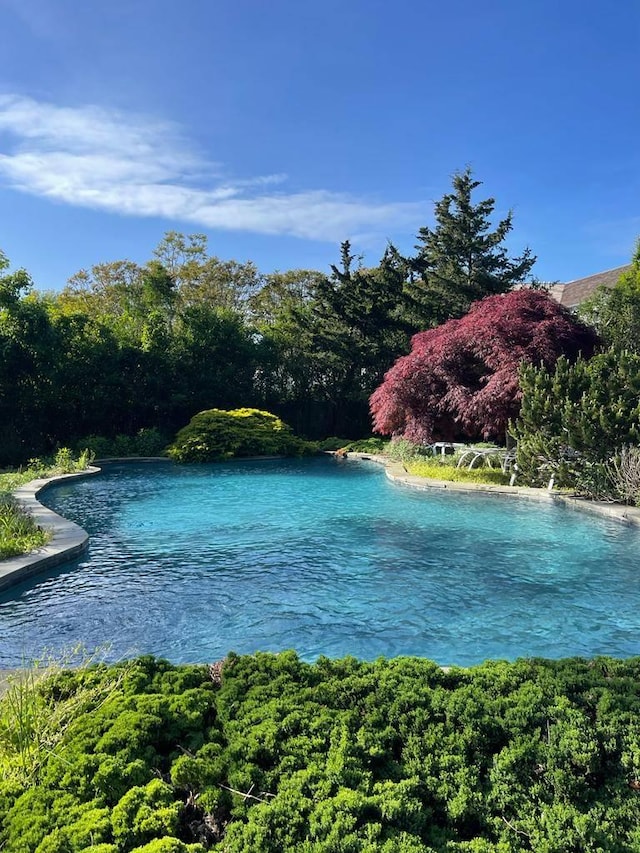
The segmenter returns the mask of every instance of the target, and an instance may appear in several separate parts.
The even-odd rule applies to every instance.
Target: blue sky
[[[207,233],[210,252],[224,259],[253,260],[261,270],[312,268],[324,270],[339,258],[339,243],[348,237],[367,265],[377,263],[388,240],[409,252],[419,227],[433,224],[433,203],[449,189],[451,174],[469,165],[482,183],[477,198],[496,197],[496,215],[515,213],[510,248],[515,255],[528,245],[539,258],[534,271],[542,280],[568,280],[627,263],[640,233],[640,59],[640,4],[635,0],[448,0],[181,0],[0,0],[0,246],[14,265],[27,267],[39,289],[61,288],[72,273],[98,262],[127,258],[144,263],[167,230]]]

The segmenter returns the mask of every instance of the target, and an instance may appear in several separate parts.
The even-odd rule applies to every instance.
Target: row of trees
[[[205,236],[168,233],[145,265],[124,261],[99,264],[76,274],[60,293],[37,293],[25,271],[9,272],[9,261],[0,254],[0,464],[18,462],[91,434],[132,434],[145,427],[160,427],[169,437],[198,410],[251,405],[279,413],[302,435],[315,438],[333,434],[354,437],[370,432],[368,399],[398,357],[408,353],[412,335],[464,314],[476,299],[506,291],[529,277],[535,259],[527,248],[519,258],[510,259],[503,243],[513,226],[510,214],[493,227],[491,221],[495,203],[491,198],[475,203],[472,197],[479,184],[468,170],[454,176],[452,189],[435,206],[435,227],[420,229],[414,255],[405,256],[390,244],[376,267],[364,267],[347,241],[342,244],[340,259],[327,275],[311,270],[294,270],[262,275],[251,262],[223,261],[209,253]]]
[[[109,286],[79,295],[68,289],[58,296],[35,293],[22,273],[5,276],[0,282],[0,463],[23,461],[29,456],[48,452],[58,443],[68,444],[85,434],[131,434],[145,426],[158,425],[171,432],[176,422],[184,422],[194,410],[208,406],[212,397],[226,406],[240,401],[252,392],[254,345],[249,331],[236,311],[220,308],[205,310],[187,306],[174,314],[149,308],[151,301],[161,301],[155,286],[163,283],[164,271],[151,265],[140,271],[134,286],[116,294],[123,281],[114,277]]]
[[[38,293],[25,270],[10,272],[9,262],[0,252],[0,464],[17,463],[94,435],[134,435],[144,428],[158,428],[168,440],[198,411],[249,406],[275,412],[306,438],[359,437],[371,431],[370,401],[374,430],[420,442],[458,438],[506,440],[507,432],[517,436],[522,449],[521,470],[565,470],[564,460],[575,451],[585,458],[590,441],[604,459],[615,448],[634,441],[638,427],[637,398],[638,354],[633,351],[640,327],[640,251],[616,288],[597,294],[577,319],[549,298],[530,275],[535,259],[528,248],[517,258],[509,257],[504,242],[512,227],[511,214],[492,227],[493,199],[473,201],[479,184],[468,170],[454,176],[452,190],[435,205],[435,226],[420,229],[414,254],[406,256],[390,244],[376,267],[364,267],[346,240],[328,275],[310,269],[261,274],[251,262],[224,261],[208,253],[206,237],[168,232],[145,265],[119,260],[78,272],[60,293]]]

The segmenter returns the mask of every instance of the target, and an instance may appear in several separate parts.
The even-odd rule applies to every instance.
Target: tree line
[[[358,437],[371,431],[368,400],[396,359],[409,352],[412,335],[464,315],[474,301],[528,281],[535,259],[528,248],[517,258],[509,257],[504,240],[512,229],[511,213],[493,227],[494,198],[473,201],[479,183],[468,170],[454,175],[452,189],[435,206],[435,226],[419,229],[414,254],[406,256],[390,243],[376,267],[365,267],[347,240],[329,273],[301,269],[262,274],[253,263],[223,260],[210,253],[205,235],[168,232],[144,265],[125,260],[101,263],[75,274],[60,292],[39,292],[24,269],[11,272],[9,260],[0,252],[0,464],[18,463],[91,435],[131,435],[153,426],[169,438],[199,410],[253,405],[279,414],[304,437]]]
[[[347,240],[341,244],[339,260],[327,272],[299,269],[262,274],[252,262],[224,261],[210,253],[205,235],[167,232],[145,265],[123,260],[99,264],[75,274],[60,292],[38,292],[25,269],[14,270],[0,251],[0,465],[20,464],[66,445],[81,450],[87,437],[117,438],[124,455],[157,453],[198,411],[250,407],[275,413],[304,438],[359,438],[375,431],[421,443],[441,439],[518,439],[520,470],[529,483],[539,484],[552,473],[558,483],[580,487],[594,496],[607,494],[609,460],[625,445],[637,445],[640,428],[637,394],[640,372],[640,249],[614,289],[601,290],[574,316],[548,297],[531,272],[536,259],[529,249],[511,258],[504,243],[512,228],[511,213],[493,226],[494,199],[474,200],[479,183],[468,170],[454,175],[452,189],[435,206],[435,225],[419,229],[413,254],[404,255],[390,243],[376,267],[365,267]],[[637,492],[640,498],[640,455]]]

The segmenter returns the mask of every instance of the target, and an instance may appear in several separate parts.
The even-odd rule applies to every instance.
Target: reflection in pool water
[[[104,475],[51,488],[43,497],[48,506],[82,525],[91,535],[90,551],[81,559],[4,594],[0,599],[0,667],[12,666],[47,649],[55,654],[80,642],[90,649],[111,642],[111,658],[151,652],[177,662],[215,660],[228,653],[295,648],[302,657],[355,655],[364,658],[410,654],[466,665],[491,657],[640,655],[640,532],[611,521],[595,519],[566,508],[503,497],[415,491],[390,483],[375,464],[324,459],[276,460],[196,466],[130,464],[110,467]]]

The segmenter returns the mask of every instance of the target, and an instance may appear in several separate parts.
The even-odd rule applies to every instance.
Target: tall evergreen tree
[[[509,258],[504,242],[512,227],[512,216],[511,212],[492,229],[491,218],[496,202],[492,197],[474,204],[472,194],[482,183],[473,178],[471,170],[467,169],[453,176],[453,191],[444,195],[435,205],[435,228],[424,227],[419,230],[416,256],[406,259],[409,272],[409,282],[406,288],[408,318],[416,327],[425,329],[464,315],[475,300],[511,290],[517,284],[525,282],[536,260],[527,247],[519,257]]]
[[[345,397],[365,401],[395,359],[408,348],[409,338],[406,327],[400,315],[405,270],[398,267],[391,253],[387,252],[377,267],[366,268],[359,265],[359,258],[352,253],[349,241],[341,243],[341,264],[331,266],[332,274],[318,282],[311,305],[312,311],[307,318],[316,348],[327,365],[328,393],[339,399]]]

